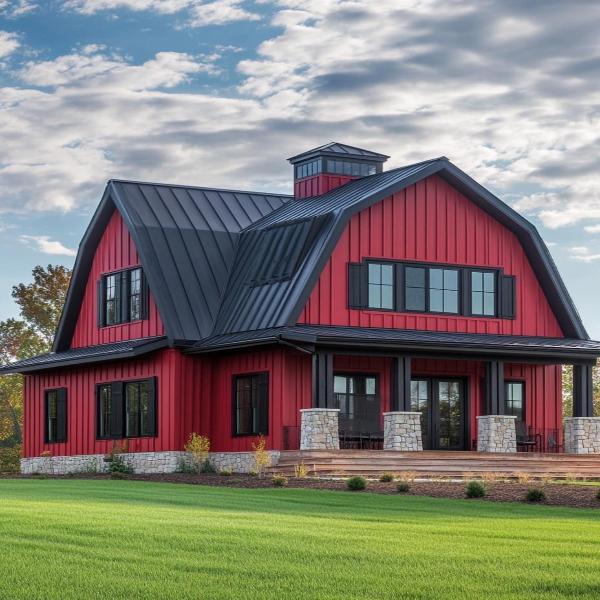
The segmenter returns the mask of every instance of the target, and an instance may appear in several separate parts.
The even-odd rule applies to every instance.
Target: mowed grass
[[[110,480],[0,480],[0,597],[13,599],[162,598],[233,598],[237,599],[424,598],[600,598],[600,519],[598,511],[472,501],[458,501],[361,493],[284,489],[234,489]]]

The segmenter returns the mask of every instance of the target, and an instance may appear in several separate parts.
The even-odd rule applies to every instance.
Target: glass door
[[[465,383],[459,379],[412,379],[411,384],[411,411],[421,412],[421,420],[423,443],[423,449],[450,450],[463,450],[465,446]]]

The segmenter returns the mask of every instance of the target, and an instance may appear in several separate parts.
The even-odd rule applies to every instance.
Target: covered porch
[[[592,369],[598,349],[575,347],[572,341],[555,338],[516,338],[512,336],[493,336],[413,332],[426,339],[408,351],[402,341],[356,337],[351,341],[339,336],[317,339],[312,353],[312,408],[302,410],[298,432],[287,431],[283,437],[288,441],[284,449],[320,450],[325,449],[407,451],[471,451],[501,453],[600,453],[600,424],[593,414]],[[563,420],[562,368],[564,364],[573,365],[572,416]],[[328,436],[312,435],[328,423],[330,428]],[[462,344],[455,343],[449,348],[450,338],[460,337]]]

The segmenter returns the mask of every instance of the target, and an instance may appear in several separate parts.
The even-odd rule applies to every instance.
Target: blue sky
[[[533,221],[547,242],[592,337],[599,339],[600,187],[600,6],[596,1],[517,0],[210,0],[0,0],[0,318],[17,315],[10,294],[11,285],[27,279],[34,264],[71,263],[79,240],[109,178],[114,177],[276,191],[291,191],[291,170],[284,158],[333,139],[392,155],[388,168],[443,154]]]

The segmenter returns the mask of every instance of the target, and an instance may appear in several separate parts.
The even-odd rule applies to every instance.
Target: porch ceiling
[[[260,345],[279,343],[313,347],[324,346],[357,350],[395,353],[460,355],[461,357],[473,359],[493,356],[497,358],[554,360],[560,362],[592,361],[600,357],[600,342],[580,339],[477,334],[377,328],[367,328],[336,326],[296,325],[292,326],[218,335],[193,345],[187,352],[213,352]]]

